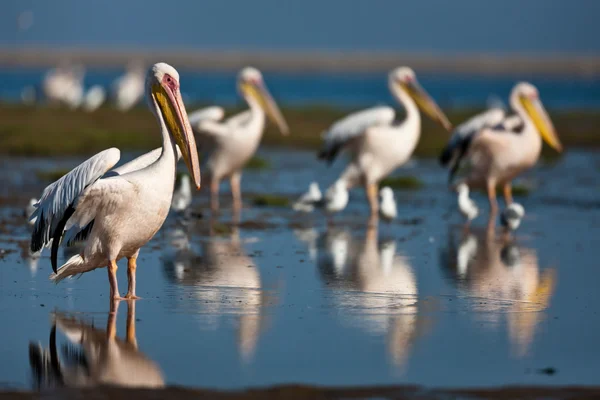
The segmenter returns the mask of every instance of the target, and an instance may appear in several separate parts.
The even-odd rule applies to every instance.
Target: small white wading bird
[[[354,113],[336,122],[324,135],[324,143],[318,157],[332,163],[340,151],[346,149],[351,153],[351,161],[338,180],[348,189],[360,184],[364,186],[369,202],[372,220],[378,217],[378,185],[380,180],[408,161],[418,142],[421,131],[421,120],[419,108],[449,131],[452,125],[437,105],[419,84],[412,69],[404,66],[390,72],[388,82],[390,91],[406,111],[406,118],[402,121],[395,121],[395,109],[385,106],[375,107]]]
[[[309,186],[309,190],[305,193],[294,203],[292,207],[295,211],[306,212],[312,212],[319,203],[322,202],[323,197],[321,191],[317,182],[312,182]]]
[[[254,68],[246,67],[238,74],[238,90],[249,106],[248,110],[221,121],[224,115],[223,109],[219,107],[213,107],[196,111],[190,115],[190,120],[201,146],[206,146],[207,159],[204,168],[210,182],[211,202],[211,208],[214,213],[219,209],[218,196],[220,181],[225,178],[229,178],[232,192],[234,212],[239,212],[242,205],[241,192],[240,188],[242,169],[255,153],[259,145],[264,130],[266,113],[277,126],[283,135],[287,135],[289,131],[288,126],[277,105],[270,94],[265,84],[261,72]]]
[[[178,157],[177,145],[198,189],[200,185],[200,172],[195,141],[180,93],[178,72],[168,64],[158,63],[151,67],[146,76],[146,96],[151,110],[155,115],[160,127],[162,136],[162,147],[116,169],[110,171],[120,158],[120,151],[113,147],[92,157],[46,188],[31,219],[37,218],[32,235],[31,251],[38,251],[53,239],[51,259],[54,272],[50,278],[57,282],[67,277],[107,266],[111,298],[120,299],[116,275],[118,260],[124,257],[128,258],[128,292],[125,298],[135,298],[137,258],[140,249],[151,239],[164,223],[171,205]],[[61,242],[68,245],[74,242],[86,242],[82,252],[72,257],[57,270],[56,266],[58,249]]]
[[[476,218],[479,214],[479,210],[476,204],[469,196],[469,188],[466,184],[462,183],[456,187],[458,195],[458,205],[459,209],[462,214],[469,222]]]
[[[510,105],[522,121],[521,129],[513,130],[515,126],[491,128],[482,122],[480,130],[476,128],[461,138],[457,133],[452,137],[442,156],[442,161],[455,159],[449,178],[450,182],[454,181],[455,175],[459,169],[466,171],[456,183],[465,182],[470,188],[481,187],[487,190],[492,215],[496,215],[498,208],[496,194],[496,185],[502,185],[505,201],[508,206],[512,203],[512,190],[511,181],[517,176],[535,165],[539,157],[542,146],[542,138],[557,151],[562,151],[562,146],[551,121],[540,100],[537,89],[529,83],[519,83],[513,89],[510,96]]]
[[[335,184],[328,189],[325,195],[325,202],[324,206],[327,213],[336,213],[342,211],[347,206],[349,198],[349,194],[345,184],[341,181],[337,181]]]
[[[517,229],[520,225],[521,221],[525,215],[525,211],[524,207],[520,204],[516,203],[512,203],[506,207],[504,211],[501,213],[500,218],[501,225],[509,230],[513,231]]]
[[[380,190],[381,203],[380,206],[380,215],[385,221],[390,222],[397,217],[397,208],[394,196],[393,190],[389,187],[385,187]]]
[[[183,174],[180,179],[179,184],[175,189],[172,200],[171,205],[171,209],[177,212],[184,212],[190,205],[192,201],[192,195],[190,179],[187,174]]]

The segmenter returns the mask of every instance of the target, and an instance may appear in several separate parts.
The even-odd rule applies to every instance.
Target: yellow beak
[[[156,101],[159,107],[168,130],[181,150],[182,156],[197,188],[200,189],[201,181],[198,154],[195,140],[187,114],[179,89],[172,89],[168,86],[163,84],[155,84],[152,88],[152,94]]]
[[[559,152],[563,151],[563,147],[560,141],[553,125],[545,109],[539,99],[532,99],[526,96],[521,96],[520,100],[525,110],[532,120],[532,121],[545,142]]]
[[[409,82],[399,82],[401,88],[405,90],[409,95],[417,104],[420,109],[427,114],[430,118],[439,123],[449,132],[452,130],[452,125],[448,119],[437,104],[421,86],[416,80]]]
[[[280,132],[284,135],[289,135],[289,127],[280,110],[270,93],[264,84],[260,83],[246,82],[242,82],[239,87],[243,93],[257,100],[271,121],[277,125]]]

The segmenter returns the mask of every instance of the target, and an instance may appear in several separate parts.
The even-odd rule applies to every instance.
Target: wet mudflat
[[[522,180],[532,189],[528,196],[518,198],[528,213],[519,231],[513,237],[488,231],[485,196],[473,195],[484,211],[468,232],[463,229],[453,196],[446,191],[445,176],[433,160],[417,160],[398,173],[418,177],[424,184],[418,191],[396,191],[400,219],[370,231],[366,226],[367,207],[362,191],[352,191],[349,207],[329,225],[322,213],[299,214],[286,207],[253,207],[252,195],[271,193],[295,199],[315,179],[324,187],[335,179],[343,163],[330,168],[317,164],[312,153],[270,150],[260,154],[270,162],[270,169],[244,173],[245,206],[240,227],[232,225],[227,210],[211,225],[205,191],[195,195],[193,209],[205,212],[205,218],[182,221],[173,215],[149,245],[142,250],[138,264],[138,294],[144,298],[131,307],[124,301],[110,318],[106,270],[100,269],[54,286],[47,278],[51,271],[48,251],[38,259],[27,253],[29,229],[22,214],[29,197],[40,194],[43,185],[35,171],[75,166],[76,158],[63,161],[4,159],[2,168],[16,172],[1,176],[0,247],[0,384],[3,388],[30,389],[105,383],[154,387],[177,385],[218,389],[235,389],[291,383],[337,386],[418,384],[430,387],[475,387],[517,384],[536,385],[596,385],[600,368],[600,302],[598,256],[600,245],[600,155],[572,151],[554,165],[542,165]],[[122,292],[126,287],[126,269],[123,261],[118,275]],[[222,188],[224,207],[229,205],[228,188]],[[116,331],[117,341],[106,341],[107,334]]]

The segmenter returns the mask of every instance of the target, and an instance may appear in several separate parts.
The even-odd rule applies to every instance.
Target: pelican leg
[[[111,299],[111,306],[109,316],[108,316],[106,332],[108,340],[114,340],[116,337],[116,322],[119,302]]]
[[[378,191],[378,187],[377,183],[368,183],[366,187],[366,193],[370,207],[370,211],[369,226],[376,226],[378,222],[379,212]]]
[[[128,301],[128,309],[126,325],[126,342],[132,346],[136,351],[138,348],[136,336],[135,311],[135,301]]]
[[[219,180],[213,177],[211,180],[210,185],[211,207],[212,214],[213,213],[217,213],[219,209]]]
[[[241,186],[241,173],[236,172],[231,175],[230,179],[230,183],[233,200],[233,213],[239,217],[240,212],[242,207]],[[238,219],[240,218],[235,218]]]
[[[496,195],[497,197],[496,190],[496,183],[495,181],[491,181],[487,183],[487,188],[488,196],[490,207],[490,215],[494,216],[495,215],[497,214],[498,210],[498,205]]]
[[[138,299],[140,298],[135,294],[136,290],[136,277],[137,259],[137,255],[128,258],[128,292],[124,298],[133,300]]]
[[[116,300],[124,300],[119,294],[117,278],[116,273],[118,268],[116,260],[110,260],[108,267],[108,275],[110,287],[110,295],[111,299]]]
[[[506,206],[508,206],[513,203],[512,191],[512,187],[511,182],[506,182],[503,187],[504,198]]]

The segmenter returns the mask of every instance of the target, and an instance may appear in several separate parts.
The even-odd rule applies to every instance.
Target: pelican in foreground
[[[195,141],[180,93],[178,72],[168,64],[158,63],[151,67],[146,76],[146,95],[148,103],[160,126],[162,137],[162,147],[116,169],[109,171],[120,159],[120,151],[114,147],[99,153],[81,164],[45,189],[31,219],[37,218],[32,235],[31,251],[38,251],[53,239],[51,259],[54,272],[50,279],[57,282],[67,277],[107,266],[111,298],[120,299],[116,274],[118,260],[124,257],[128,258],[128,290],[126,298],[136,298],[136,261],[140,250],[162,226],[168,214],[172,199],[179,148],[197,188],[200,188],[200,172]],[[69,245],[75,242],[84,242],[84,247],[80,254],[76,254],[57,270],[56,266],[58,249],[61,242]]]
[[[523,82],[516,85],[513,89],[510,96],[510,104],[522,122],[521,129],[514,130],[503,126],[495,128],[484,125],[459,139],[453,136],[443,154],[452,154],[460,148],[456,161],[456,166],[450,171],[450,181],[454,182],[455,174],[461,170],[466,171],[456,183],[465,182],[470,188],[481,187],[487,190],[492,215],[496,215],[498,208],[496,194],[497,185],[503,186],[504,198],[507,205],[512,204],[512,189],[511,182],[514,178],[535,165],[540,155],[543,139],[558,152],[562,151],[562,146],[551,121],[539,98],[538,90],[531,84]]]
[[[265,84],[261,72],[254,68],[246,67],[238,74],[238,90],[249,106],[248,110],[233,116],[223,121],[224,113],[223,109],[219,107],[213,107],[196,111],[190,115],[190,120],[200,142],[206,142],[208,155],[205,167],[209,176],[211,197],[211,208],[214,213],[219,209],[218,196],[220,181],[225,178],[229,178],[232,192],[234,212],[238,213],[242,206],[241,192],[240,188],[242,169],[255,153],[261,140],[265,124],[265,113],[276,124],[283,135],[287,135],[289,131],[287,124],[277,105],[270,94]]]
[[[421,131],[421,120],[419,108],[433,119],[441,124],[446,130],[450,130],[451,125],[447,118],[434,101],[419,84],[413,70],[407,67],[401,67],[392,71],[389,75],[388,83],[390,91],[406,111],[406,118],[402,121],[395,121],[396,112],[392,107],[381,106],[353,113],[337,122],[324,134],[324,145],[318,157],[332,163],[341,150],[348,149],[353,158],[338,180],[348,189],[360,184],[364,186],[369,202],[372,220],[376,220],[378,213],[378,185],[381,180],[409,160],[418,142]]]

